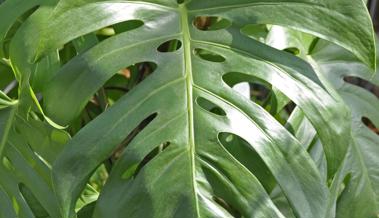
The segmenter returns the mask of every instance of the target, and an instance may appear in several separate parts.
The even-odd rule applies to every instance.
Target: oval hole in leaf
[[[215,16],[199,16],[194,19],[193,24],[197,29],[204,31],[212,31],[224,29],[228,28],[232,24],[231,21],[228,20],[224,18]]]
[[[289,115],[291,115],[294,110],[295,109],[297,105],[292,101],[288,102],[284,107],[283,110]]]
[[[180,49],[182,45],[181,41],[176,39],[172,39],[174,40],[170,40],[163,43],[159,46],[157,50],[160,52],[166,53],[167,52],[174,52]]]
[[[5,57],[9,57],[9,48],[11,41],[11,40],[21,26],[40,6],[38,5],[36,6],[35,6],[26,11],[17,18],[15,23],[12,24],[12,25],[7,32],[5,37],[3,41],[4,42],[3,46],[2,50],[3,49],[5,56]]]
[[[248,24],[243,27],[240,30],[242,34],[248,37],[264,42],[266,37],[267,37],[268,31],[267,27],[266,25],[258,24]]]
[[[74,46],[72,41],[71,41],[67,43],[60,49],[59,50],[59,58],[61,65],[65,65],[67,63],[72,59],[78,54]]]
[[[138,124],[138,126],[129,133],[129,134],[124,140],[114,151],[110,159],[112,164],[114,162],[121,156],[121,155],[125,149],[136,136],[148,125],[157,117],[158,113],[154,113],[150,115]]]
[[[137,163],[133,164],[123,173],[122,178],[128,181],[129,180],[132,178],[135,178],[145,165],[147,164],[162,152],[170,145],[170,142],[166,142],[161,144],[148,153],[142,160],[140,163]]]
[[[214,62],[218,62],[220,63],[225,61],[226,59],[222,56],[213,52],[203,49],[197,48],[194,50],[194,54],[204,60]]]
[[[254,82],[252,83],[248,83],[250,84],[251,94],[251,99],[253,99],[255,101],[259,101],[263,102],[267,100],[269,97],[271,92],[272,91],[263,84],[258,82]]]
[[[241,83],[248,82],[250,87],[250,100],[262,106],[262,107],[266,107],[271,101],[272,92],[271,85],[268,83],[256,77],[249,75],[237,72],[229,72],[225,74],[224,74],[222,78],[225,83],[230,87],[233,88],[237,85]],[[244,96],[246,95],[245,93]]]
[[[226,116],[226,112],[223,109],[212,102],[202,97],[198,97],[196,100],[196,103],[202,108],[214,114],[222,116]]]
[[[29,207],[32,211],[36,218],[37,217],[50,217],[50,216],[46,210],[39,201],[34,195],[28,187],[27,187],[22,183],[21,183],[17,185],[22,195]]]
[[[158,67],[156,63],[152,62],[140,62],[142,63],[137,63],[127,67],[120,69],[117,74],[116,74],[110,79],[105,83],[104,88],[107,92],[107,96],[110,97],[113,101],[117,101],[123,95],[128,92],[140,83],[155,71]]]
[[[87,205],[80,209],[77,213],[77,217],[80,218],[85,218],[92,217],[94,212],[94,211],[97,201],[95,201]]]
[[[144,25],[144,22],[140,20],[130,20],[118,23],[111,26],[104,27],[97,30],[92,33],[80,36],[69,42],[64,45],[59,51],[59,55],[62,66],[80,53],[83,53],[93,47],[99,42],[114,36],[118,34],[136,29]]]
[[[300,50],[298,48],[294,47],[290,47],[282,50],[284,51],[291,54],[295,55],[295,56],[300,54]]]
[[[219,197],[215,196],[213,196],[212,199],[218,204],[230,213],[233,217],[238,218],[242,217],[239,211],[234,208],[223,199]]]
[[[89,102],[87,104],[83,113],[82,125],[85,125],[95,118],[106,109],[112,106],[116,102],[123,96],[130,91],[135,87],[142,82],[149,76],[157,69],[157,64],[153,62],[140,62],[121,69],[108,80],[103,87],[99,89]],[[78,130],[71,127],[69,128],[69,132],[74,136]]]
[[[129,20],[127,21],[126,21],[119,23],[113,25],[113,28],[116,34],[118,34],[124,32],[130,31],[138,28],[144,25],[144,22],[140,20]]]
[[[379,135],[379,130],[375,125],[370,119],[366,117],[362,117],[361,119],[363,124],[368,127],[371,131],[378,135]]]
[[[201,163],[201,167],[205,177],[204,177],[212,188],[212,200],[217,204],[224,208],[230,215],[229,217],[239,217],[240,213],[237,209],[241,209],[238,204],[239,197],[233,192],[229,182],[226,183],[224,179],[220,179],[220,177],[227,178],[229,177],[229,174],[219,162],[213,158],[212,159],[209,155],[199,154],[199,156]]]
[[[239,136],[232,133],[228,133],[222,132],[224,133],[219,133],[218,138],[222,146],[236,159],[243,165],[252,173],[255,175],[262,184],[269,194],[274,187],[275,187],[276,183],[274,178],[271,172],[262,159],[252,146],[249,143]]]
[[[359,77],[351,76],[346,76],[342,79],[344,79],[344,81],[351,84],[365,89],[369,91],[375,95],[379,98],[379,86],[378,86],[367,80],[363,79]]]
[[[144,22],[140,20],[129,20],[114,24],[110,26],[102,28],[96,31],[97,38],[101,41],[118,34],[136,29],[144,25]]]

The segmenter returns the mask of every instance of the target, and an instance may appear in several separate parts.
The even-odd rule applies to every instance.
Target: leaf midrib
[[[241,4],[229,5],[223,6],[219,6],[207,8],[198,9],[190,10],[191,14],[193,12],[203,12],[203,11],[207,12],[216,10],[235,9],[249,7],[259,6],[278,5],[300,5],[311,6],[316,7],[327,8],[325,5],[313,3],[295,2],[285,2],[281,1],[279,2],[257,2]]]
[[[192,189],[194,198],[195,204],[196,213],[197,217],[200,217],[199,207],[197,193],[195,169],[195,149],[194,126],[194,119],[193,115],[194,111],[193,106],[193,87],[192,67],[191,46],[191,41],[190,32],[188,24],[188,12],[185,4],[179,5],[179,10],[181,21],[181,30],[183,38],[183,47],[184,57],[185,71],[187,103],[188,109],[187,108],[188,116],[188,134],[189,152],[191,164]]]

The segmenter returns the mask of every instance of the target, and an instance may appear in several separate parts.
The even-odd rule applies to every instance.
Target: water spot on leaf
[[[215,16],[199,16],[194,19],[193,24],[197,29],[204,31],[212,31],[224,29],[228,28],[232,23],[228,20],[224,18]]]
[[[165,52],[174,52],[180,49],[182,45],[181,41],[176,39],[172,39],[174,40],[170,40],[161,44],[157,49],[159,52],[167,53]]]
[[[202,97],[198,97],[196,100],[196,102],[199,106],[208,111],[214,114],[222,116],[226,116],[226,112],[220,107],[215,104],[207,99],[206,99]]]
[[[194,50],[194,54],[202,59],[207,61],[216,62],[220,63],[225,61],[226,59],[222,56],[218,54],[204,49],[197,48]]]

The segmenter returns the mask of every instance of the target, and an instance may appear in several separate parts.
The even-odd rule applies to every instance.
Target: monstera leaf
[[[343,188],[338,197],[336,217],[376,217],[379,212],[379,204],[377,191],[379,186],[378,173],[379,162],[375,158],[379,153],[379,138],[377,130],[379,114],[379,102],[378,97],[369,92],[367,89],[377,90],[379,86],[378,73],[373,77],[371,70],[361,63],[350,53],[344,49],[323,40],[320,40],[311,36],[281,27],[275,26],[271,30],[268,36],[268,43],[273,46],[279,49],[297,48],[299,55],[310,62],[322,78],[333,87],[344,100],[352,112],[352,139],[346,159],[336,178],[343,180],[336,183],[343,183]],[[301,141],[307,141],[306,145],[310,145],[311,140],[315,137],[315,132],[309,125],[304,129],[300,129],[310,122],[303,116],[297,116],[290,124],[297,129],[296,136]],[[316,143],[312,148],[314,151],[319,149],[320,143]],[[326,159],[316,160],[322,166]],[[307,43],[309,38],[314,39],[313,43]],[[359,84],[365,85],[367,88],[359,87]],[[325,171],[321,167],[319,171]]]
[[[51,165],[70,137],[62,131],[54,129],[40,121],[28,121],[24,120],[17,115],[14,119],[14,126],[7,132],[9,133],[2,156],[2,164],[0,164],[0,198],[2,199],[0,209],[0,217],[18,217],[22,218],[39,217],[60,217],[59,207],[53,189],[51,177]]]
[[[352,130],[353,140],[351,143],[344,168],[341,173],[343,175],[345,187],[338,200],[337,209],[337,217],[375,217],[379,212],[379,202],[378,187],[379,189],[378,171],[379,163],[376,157],[379,152],[379,136],[376,127],[379,126],[379,98],[365,89],[356,85],[365,83],[372,88],[379,86],[378,74],[373,77],[369,69],[355,60],[351,54],[342,49],[324,42],[318,42],[312,53],[312,56],[319,66],[320,71],[333,85],[337,91],[351,109],[352,113]]]
[[[20,86],[19,111],[23,118],[36,108],[49,123],[55,122],[62,126],[68,126],[76,120],[96,93],[118,72],[143,65],[153,69],[152,73],[110,107],[99,102],[104,112],[90,122],[70,139],[63,150],[58,150],[48,163],[52,164],[52,181],[47,179],[44,184],[33,184],[20,181],[33,192],[24,191],[35,217],[232,217],[285,217],[269,195],[276,186],[289,202],[290,208],[298,218],[329,217],[333,210],[336,195],[328,190],[328,183],[342,167],[352,139],[350,112],[343,100],[308,63],[292,55],[264,44],[255,37],[262,24],[275,24],[306,32],[345,47],[370,68],[375,68],[375,45],[371,23],[363,2],[359,0],[312,1],[226,0],[178,1],[172,0],[120,1],[77,0],[31,0],[18,12],[9,12],[21,1],[7,0],[0,7],[6,18],[0,28],[3,51],[2,57],[9,58]],[[324,178],[305,146],[265,109],[232,87],[240,82],[261,82],[276,90],[277,99],[285,97],[295,103],[314,128],[323,146],[327,169]],[[117,153],[108,179],[97,200],[85,206],[77,213],[77,203],[93,172]],[[61,49],[66,48],[73,44],[74,56],[60,67]],[[96,37],[96,33],[103,33],[108,30],[116,32],[102,38]],[[50,189],[39,192],[33,190],[33,186],[45,186]],[[23,18],[20,27],[15,26],[15,15]],[[45,160],[44,154],[35,147],[39,160]],[[277,111],[278,103],[274,96],[272,102],[273,111]],[[53,192],[56,198],[49,200]]]

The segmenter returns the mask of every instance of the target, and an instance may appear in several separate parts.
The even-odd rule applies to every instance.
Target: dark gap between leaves
[[[218,204],[230,213],[233,217],[237,218],[241,218],[242,216],[239,211],[234,208],[223,199],[219,197],[215,196],[213,196],[212,199]]]
[[[9,48],[11,41],[11,40],[23,23],[41,6],[37,5],[26,11],[21,15],[17,18],[16,22],[11,26],[7,32],[3,41],[3,50],[6,58],[10,57],[9,56]]]
[[[225,185],[226,184],[219,179],[220,175],[228,180],[232,181],[234,179],[229,178],[229,174],[225,170],[218,162],[209,157],[205,155],[199,155],[202,165],[202,169],[204,173],[206,179],[213,188],[212,190],[213,192],[212,200],[219,205],[225,209],[231,216],[236,217],[242,217],[242,216],[238,209],[238,205],[233,205],[236,199],[229,187]],[[213,171],[218,171],[216,172]]]
[[[376,85],[367,80],[363,79],[359,77],[351,76],[346,76],[342,79],[344,79],[344,81],[348,83],[365,89],[369,91],[375,95],[375,96],[379,98],[379,86]]]
[[[103,87],[99,89],[89,102],[88,102],[79,119],[75,121],[76,125],[71,125],[69,129],[70,135],[75,135],[78,130],[75,126],[84,126],[88,123],[94,119],[104,111],[110,107],[112,102],[116,102],[123,96],[143,81],[149,76],[157,69],[157,65],[153,62],[140,62],[121,69],[106,82]]]
[[[93,47],[100,42],[113,36],[118,34],[136,29],[144,25],[144,22],[139,20],[130,20],[117,23],[110,26],[99,29],[91,33],[86,34],[78,37],[67,43],[59,50],[59,55],[62,66],[80,53],[83,53]]]
[[[127,181],[131,179],[131,178],[135,178],[142,169],[145,166],[162,152],[170,145],[170,142],[165,142],[155,148],[151,151],[144,157],[140,163],[137,163],[133,164],[123,173],[122,178],[126,180]]]
[[[18,186],[19,190],[32,212],[35,216],[36,217],[50,217],[50,216],[46,210],[32,192],[29,188],[22,183],[19,183]]]
[[[110,163],[112,164],[117,160],[119,159],[125,149],[137,135],[157,117],[158,113],[154,113],[150,115],[138,124],[136,128],[132,130],[129,134],[124,140],[113,152],[110,158],[109,159]]]
[[[362,117],[361,119],[362,123],[366,126],[374,133],[378,135],[379,135],[379,130],[375,125],[370,119],[366,117]]]

